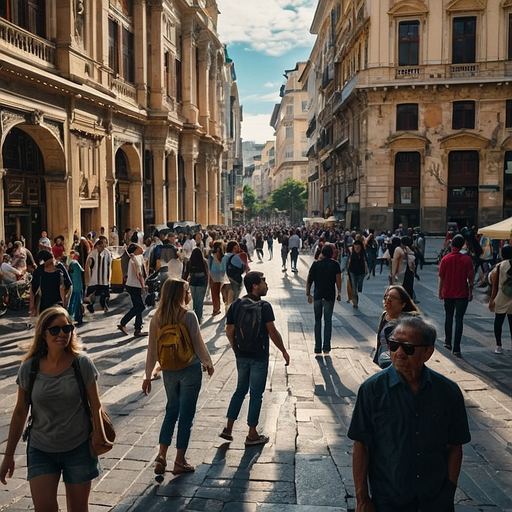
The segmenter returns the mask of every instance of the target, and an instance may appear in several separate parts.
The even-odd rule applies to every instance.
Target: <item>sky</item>
[[[294,69],[297,62],[307,61],[315,39],[309,32],[318,0],[216,0],[220,13],[218,20],[218,31],[221,42],[227,45],[229,57],[234,61],[240,100],[243,110],[242,137],[244,141],[254,141],[261,144],[275,137],[273,129],[269,124],[274,105],[280,102],[279,91],[285,80],[283,75],[286,70]]]

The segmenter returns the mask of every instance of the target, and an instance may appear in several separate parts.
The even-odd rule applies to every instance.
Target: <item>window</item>
[[[302,101],[302,112],[306,112],[308,109],[308,101]]]
[[[0,4],[0,16],[6,19],[16,25],[32,33],[44,38],[46,37],[45,1],[46,0],[3,0]]]
[[[476,17],[462,17],[453,19],[452,61],[453,64],[462,63],[474,63],[476,60]]]
[[[293,105],[287,105],[286,108],[286,116],[293,116]]]
[[[134,51],[134,35],[125,28],[123,27],[122,53],[123,61],[123,71],[122,75],[124,79],[128,82],[133,83],[135,82],[135,74]]]
[[[109,36],[108,40],[109,48],[109,66],[113,71],[114,78],[119,74],[118,45],[118,25],[114,20],[110,19],[108,20],[109,32]]]
[[[510,13],[508,17],[508,60],[512,60],[512,13]]]
[[[459,101],[457,102],[453,102],[453,108],[452,129],[475,129],[475,101]]]
[[[397,104],[397,110],[396,127],[397,131],[404,130],[418,130],[418,104]]]
[[[293,146],[287,146],[285,150],[285,158],[286,160],[293,159],[294,155]]]
[[[396,205],[402,205],[420,204],[420,198],[421,155],[417,152],[397,152],[395,159],[395,173],[394,178],[395,182],[394,191],[394,201]]]
[[[506,115],[505,124],[506,128],[512,128],[512,100],[506,100]]]
[[[289,125],[285,127],[285,137],[286,139],[290,139],[293,138],[293,125]]]
[[[127,82],[131,83],[135,83],[134,41],[134,36],[132,32],[122,25],[116,20],[109,18],[108,27],[109,25],[109,35],[108,39],[109,49],[109,67],[112,69],[114,78],[121,77]]]
[[[398,38],[399,48],[399,66],[415,66],[419,64],[419,21],[405,21],[399,23],[399,34]]]

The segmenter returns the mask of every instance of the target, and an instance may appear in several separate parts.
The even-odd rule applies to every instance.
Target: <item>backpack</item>
[[[228,260],[226,267],[226,272],[227,276],[235,281],[239,284],[243,283],[242,282],[242,275],[244,271],[243,265],[242,267],[238,267],[232,263],[232,260],[235,255],[236,254],[232,254]]]
[[[235,324],[235,342],[239,349],[246,352],[258,352],[264,348],[263,340],[262,317],[262,313],[263,301],[255,301],[248,297],[245,297],[240,299],[234,312]]]
[[[158,330],[157,339],[157,357],[161,367],[164,370],[181,370],[191,365],[195,357],[195,353],[191,342],[189,334],[184,324],[169,324],[164,326]]]
[[[506,277],[501,289],[503,294],[508,297],[512,297],[512,263],[506,273]]]

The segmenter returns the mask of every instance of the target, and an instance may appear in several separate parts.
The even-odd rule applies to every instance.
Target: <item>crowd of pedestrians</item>
[[[283,272],[299,273],[298,262],[302,250],[315,258],[307,273],[305,293],[314,310],[314,354],[328,354],[331,350],[333,312],[336,301],[341,301],[344,283],[347,302],[358,310],[365,281],[386,270],[389,280],[383,296],[383,310],[377,326],[373,361],[384,370],[361,385],[348,435],[354,441],[353,466],[358,511],[431,510],[453,511],[453,499],[462,460],[462,446],[470,440],[464,401],[457,385],[424,366],[433,354],[437,334],[435,328],[422,318],[414,286],[425,261],[425,238],[420,229],[397,228],[395,233],[302,227],[249,225],[235,228],[215,226],[191,234],[155,231],[149,238],[138,228],[119,234],[114,226],[107,237],[104,228],[80,238],[77,233],[68,251],[63,235],[55,237],[53,244],[43,231],[35,258],[21,241],[2,251],[2,277],[18,279],[31,274],[30,313],[37,318],[33,341],[18,373],[18,397],[0,470],[0,480],[4,485],[15,469],[13,455],[30,412],[28,475],[36,511],[44,503],[56,503],[58,482],[62,473],[69,505],[86,511],[92,481],[98,474],[98,457],[88,452],[88,437],[98,435],[100,403],[94,364],[80,350],[76,332],[86,314],[93,316],[97,298],[104,314],[108,314],[114,254],[112,247],[122,246],[127,258],[124,284],[132,306],[120,319],[117,329],[128,336],[127,325],[134,319],[134,336],[149,337],[142,391],[150,394],[153,380],[161,375],[167,396],[154,473],[165,474],[172,438],[177,437],[173,474],[194,472],[186,457],[202,376],[201,366],[211,378],[215,369],[201,334],[206,295],[211,294],[212,316],[226,314],[226,335],[236,360],[237,386],[228,406],[225,426],[218,435],[229,443],[245,397],[249,393],[246,446],[265,444],[270,439],[257,428],[268,372],[270,340],[282,354],[286,366],[291,360],[277,328],[272,305],[264,300],[269,286],[256,265],[273,257],[274,242],[279,244]],[[496,354],[502,354],[502,327],[506,316],[512,329],[512,251],[508,245],[494,249],[491,262],[473,231],[448,231],[440,260],[438,296],[445,306],[444,346],[460,358],[464,316],[479,274],[490,272],[492,287],[489,309],[495,312]],[[144,295],[149,291],[145,280],[165,267],[169,277],[163,282],[157,307],[147,331],[143,330]],[[56,411],[48,418],[49,403],[87,402],[69,412]],[[81,396],[76,365],[80,366],[88,397]],[[163,357],[173,342],[174,360]],[[51,395],[45,394],[48,378],[53,376]],[[58,439],[68,439],[62,446]]]

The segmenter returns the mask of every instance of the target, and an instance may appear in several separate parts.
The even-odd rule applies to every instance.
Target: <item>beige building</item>
[[[267,201],[275,187],[273,187],[273,180],[275,164],[275,140],[270,140],[266,142],[261,154],[261,194],[258,199],[262,203]]]
[[[52,237],[62,233],[68,241],[76,230],[81,233],[117,225],[119,229],[140,227],[148,231],[151,226],[174,220],[193,220],[205,225],[224,221],[226,207],[222,204],[221,173],[228,173],[237,153],[227,147],[239,137],[240,109],[233,75],[216,32],[218,11],[216,0],[67,0],[22,2],[8,0],[0,6],[0,97],[1,145],[0,180],[0,238],[25,236],[28,247],[34,247],[42,229]]]
[[[310,191],[316,185],[318,205],[311,201],[309,215],[315,209],[323,213],[327,206],[349,226],[394,229],[400,222],[407,226],[420,225],[426,232],[445,231],[447,222],[457,222],[459,226],[484,225],[512,215],[512,2],[508,0],[382,0],[375,2],[360,0],[320,0],[312,27],[318,38],[309,63],[310,69],[301,80],[309,92],[313,110],[309,112],[310,156]]]
[[[308,142],[306,136],[308,103],[307,92],[304,91],[299,79],[306,65],[304,62],[299,62],[294,69],[285,71],[286,82],[281,88],[281,102],[275,105],[270,124],[275,129],[275,163],[272,184],[274,189],[278,188],[291,178],[298,181],[307,182],[308,159],[306,155]]]

